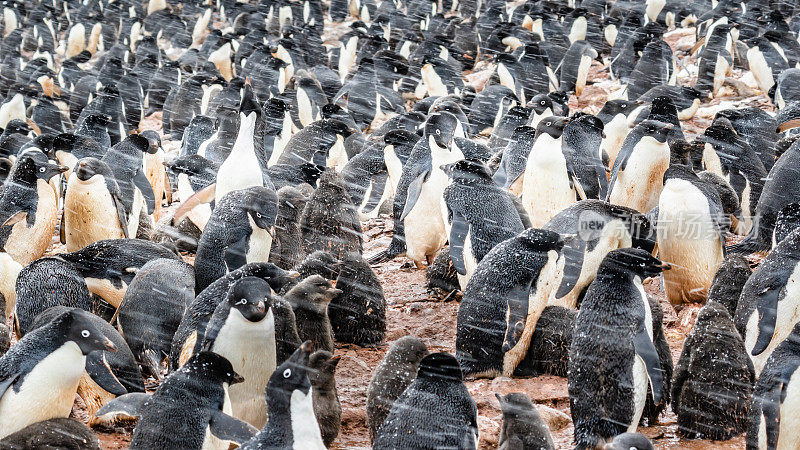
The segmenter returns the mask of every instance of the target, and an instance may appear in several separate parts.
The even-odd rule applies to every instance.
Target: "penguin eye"
[[[441,133],[442,132],[438,129],[436,130],[435,131],[436,135],[440,135]]]
[[[256,217],[258,218],[262,218],[262,214],[258,212],[256,212]]]
[[[541,105],[545,105],[546,102],[545,101],[541,101],[540,103]]]
[[[243,305],[247,303],[247,299],[243,298],[236,302],[236,305]]]
[[[546,124],[546,126],[551,126],[552,122],[549,122],[549,120]]]
[[[46,168],[44,167],[40,167],[39,170],[39,172],[44,173],[46,170]]]
[[[283,373],[284,378],[289,378],[291,375],[292,374],[291,369],[287,368]]]
[[[81,332],[81,336],[84,338],[88,338],[91,334],[88,330],[82,330]]]
[[[621,105],[622,110],[623,109],[625,109],[628,107],[626,106],[628,105],[625,104]]]

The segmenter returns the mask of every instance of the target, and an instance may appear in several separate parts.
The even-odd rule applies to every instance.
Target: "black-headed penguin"
[[[664,273],[665,288],[668,300],[674,305],[693,302],[698,303],[704,301],[713,281],[714,276],[724,258],[725,237],[730,226],[729,218],[724,214],[719,194],[712,185],[704,181],[685,166],[673,165],[664,173],[664,186],[659,198],[656,226],[656,240],[658,247],[659,257],[673,265],[672,270]]]
[[[198,244],[198,250],[195,262],[196,282],[195,291],[199,293],[217,279],[249,262],[268,262],[278,209],[277,196],[274,190],[259,185],[245,189],[231,192],[217,203]]]
[[[383,424],[378,430],[372,447],[378,450],[400,448],[429,448],[450,447],[468,449],[477,449],[479,436],[477,420],[477,408],[475,402],[464,384],[462,370],[457,359],[448,353],[434,353],[423,358],[418,369],[417,377],[399,398],[395,402]]]
[[[628,116],[638,107],[636,102],[620,99],[608,100],[597,114],[597,117],[603,122],[605,138],[603,138],[600,148],[601,158],[609,161],[605,164],[609,168],[613,167],[615,161],[630,130],[628,123]]]
[[[522,175],[522,186],[521,197],[523,206],[528,214],[534,227],[541,227],[556,214],[577,200],[582,189],[575,176],[572,158],[566,158],[563,148],[562,136],[566,126],[570,122],[570,118],[551,116],[540,121],[537,128],[535,141],[526,162],[525,169]],[[585,194],[580,197],[585,199]]]
[[[124,395],[108,403],[96,413],[99,418],[112,413],[138,419],[130,447],[149,450],[172,448],[224,450],[230,446],[231,441],[241,444],[251,438],[256,429],[230,415],[231,403],[228,393],[230,387],[245,380],[235,372],[227,359],[213,352],[205,351],[193,355],[186,364],[166,378],[153,394],[137,393]],[[184,425],[176,428],[176,421]]]
[[[646,120],[637,125],[627,136],[616,160],[611,175],[607,200],[611,203],[629,207],[644,213],[648,212],[658,204],[658,199],[663,186],[663,176],[669,166],[670,158],[670,150],[667,140],[667,136],[673,126],[662,122]]]
[[[559,283],[548,304],[576,308],[586,289],[595,278],[599,265],[609,252],[620,248],[637,247],[650,251],[654,248],[655,240],[650,222],[644,215],[633,209],[594,199],[590,199],[577,202],[560,212],[544,225],[543,228],[564,235],[575,235],[575,237],[566,241],[562,253],[564,264],[561,270]]]
[[[516,195],[521,195],[524,178],[524,174],[528,158],[536,141],[540,135],[537,135],[537,129],[529,126],[522,126],[515,129],[507,146],[501,151],[499,164],[492,178],[498,185]]]
[[[444,189],[443,196],[447,211],[447,220],[445,224],[450,245],[450,257],[457,272],[462,289],[466,287],[468,281],[483,257],[496,245],[522,232],[524,228],[518,212],[510,197],[498,186],[493,182],[489,170],[481,162],[470,160],[462,160],[455,163],[444,165],[442,169],[450,179],[450,184]]]
[[[67,168],[49,161],[46,155],[39,151],[27,151],[15,163],[0,195],[0,247],[21,265],[25,265],[42,256],[49,245],[56,225],[58,208],[56,191],[50,183],[51,178],[64,172]]]
[[[607,194],[607,180],[600,149],[604,136],[604,124],[599,118],[590,114],[576,114],[565,127],[562,136],[562,152],[574,174],[573,183],[580,183],[581,187],[573,186],[580,191],[577,195],[581,196],[580,192],[582,188],[584,198],[604,199]]]
[[[157,151],[148,138],[140,134],[132,134],[114,146],[103,156],[102,161],[108,165],[112,171],[120,190],[122,202],[129,217],[127,224],[129,237],[135,237],[139,229],[142,213],[149,215],[154,212],[156,201],[152,186],[147,178],[144,165],[145,154]]]
[[[266,388],[266,400],[269,413],[269,422],[251,440],[240,447],[244,450],[257,450],[270,447],[285,448],[300,448],[312,450],[322,450],[326,448],[323,442],[320,428],[314,413],[312,386],[308,376],[311,349],[310,342],[306,341],[282,364],[272,373]]]
[[[771,251],[748,279],[738,303],[735,318],[737,328],[745,340],[745,345],[753,361],[757,374],[761,372],[774,349],[788,336],[797,321],[797,313],[800,309],[800,284],[797,279],[800,274],[800,230],[796,229],[785,238]]]
[[[0,359],[0,389],[2,393],[0,397],[0,436],[4,437],[38,421],[59,417],[68,417],[71,411],[80,379],[84,372],[88,353],[97,350],[115,351],[116,347],[89,318],[89,313],[78,310],[71,310],[62,314],[48,324],[26,335]]]
[[[746,442],[748,450],[757,450],[795,448],[800,444],[800,436],[798,432],[796,409],[800,403],[800,395],[798,395],[798,368],[800,368],[800,324],[796,324],[783,342],[779,344],[767,361],[757,380],[754,388]]]
[[[577,97],[580,97],[586,84],[591,63],[598,55],[597,51],[593,48],[589,42],[582,40],[572,43],[560,63],[560,67],[558,71],[559,79],[559,89],[569,92],[574,92]]]
[[[568,385],[576,448],[590,449],[609,441],[615,436],[624,432],[635,432],[644,409],[648,393],[652,389],[655,402],[659,403],[663,394],[662,368],[654,341],[652,318],[653,314],[642,284],[644,278],[657,275],[668,266],[641,249],[619,249],[609,253],[600,265],[597,276],[588,289],[576,320],[568,368]],[[606,360],[607,364],[597,364],[598,358]]]
[[[390,201],[393,191],[385,161],[385,151],[376,145],[369,145],[364,150],[349,160],[342,170],[342,177],[349,188],[351,198],[362,220],[366,220],[377,217],[382,205]]]
[[[129,214],[125,207],[121,190],[111,169],[105,162],[92,157],[79,160],[68,182],[64,202],[64,210],[61,228],[62,242],[67,245],[67,251],[77,251],[94,242],[106,239],[130,238],[128,224]]]
[[[527,353],[536,323],[553,289],[558,257],[564,243],[559,234],[549,231],[531,228],[497,245],[482,259],[465,289],[464,298],[459,306],[456,335],[456,353],[466,376],[481,377],[510,376]]]
[[[217,174],[213,163],[202,156],[197,154],[188,156],[182,156],[169,162],[165,162],[171,174],[176,175],[177,181],[177,192],[181,205],[180,211],[176,211],[176,215],[180,212],[185,211],[185,218],[189,221],[200,231],[204,229],[211,215],[212,209],[210,203],[202,201],[204,196],[192,197],[213,184]],[[172,224],[178,226],[182,218],[173,216]]]

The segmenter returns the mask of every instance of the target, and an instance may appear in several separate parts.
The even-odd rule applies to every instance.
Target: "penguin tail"
[[[396,235],[395,234],[388,248],[366,259],[369,265],[374,265],[387,262],[405,252],[405,242]]]

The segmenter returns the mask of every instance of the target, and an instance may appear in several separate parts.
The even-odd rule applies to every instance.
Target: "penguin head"
[[[301,178],[300,178],[303,182],[307,183],[312,186],[316,186],[318,180],[327,167],[311,163],[303,163],[300,167]]]
[[[599,272],[605,272],[618,273],[633,276],[637,276],[643,279],[658,275],[664,270],[668,270],[670,265],[659,260],[646,251],[638,248],[624,248],[610,251],[600,265]]]
[[[454,137],[457,128],[460,124],[456,116],[448,112],[441,112],[430,115],[426,122],[424,132],[427,137],[432,138],[436,145],[442,148],[449,149]]]
[[[658,119],[663,121],[667,118],[672,119],[676,119],[671,123],[677,122],[677,108],[673,100],[667,96],[658,96],[651,101],[650,112],[648,118],[653,119]]]
[[[778,125],[776,132],[781,133],[794,128],[800,127],[800,102],[792,102],[787,104],[784,108],[779,111],[775,118],[775,120]]]
[[[84,123],[90,126],[106,127],[110,124],[112,119],[111,116],[103,114],[90,114],[84,119]]]
[[[319,122],[322,129],[326,132],[336,136],[341,136],[342,138],[346,138],[353,134],[357,130],[352,129],[345,123],[339,120],[335,119],[324,119]]]
[[[274,292],[281,292],[285,286],[295,281],[301,275],[296,271],[288,271],[278,267],[274,264],[270,263],[258,262],[260,263],[249,263],[243,267],[243,273],[248,276],[257,277],[264,280]]]
[[[530,106],[524,106],[516,105],[508,110],[507,115],[516,119],[521,120],[527,121],[531,116],[531,114],[534,108]]]
[[[304,395],[309,395],[311,388],[311,384],[308,375],[308,368],[311,349],[311,341],[305,341],[287,360],[276,369],[270,377],[267,387],[267,402],[272,412],[275,407],[288,411],[294,392],[298,391]]]
[[[611,443],[607,443],[603,448],[605,450],[654,450],[654,447],[651,441],[641,433],[623,433],[615,437]]]
[[[543,114],[548,108],[552,113],[553,109],[553,100],[548,96],[544,94],[538,94],[532,98],[528,105],[530,107],[538,114]]]
[[[532,251],[539,252],[549,252],[550,250],[554,250],[560,252],[564,245],[564,241],[561,235],[552,231],[534,228],[530,228],[522,232],[518,237],[525,247]]]
[[[396,129],[387,133],[383,136],[383,140],[385,145],[391,145],[396,147],[401,146],[410,145],[414,145],[419,139],[419,135],[410,131],[403,129]]]
[[[310,381],[316,390],[318,387],[331,389],[335,389],[335,370],[341,358],[341,355],[333,356],[330,352],[323,350],[318,350],[310,355],[308,375]]]
[[[6,127],[2,133],[8,135],[17,133],[21,134],[26,135],[30,132],[30,128],[26,122],[22,120],[17,119],[13,119],[7,123]]]
[[[73,309],[59,316],[55,321],[62,321],[68,325],[68,330],[66,334],[66,339],[75,342],[78,346],[85,356],[94,351],[100,350],[112,352],[116,352],[117,348],[113,343],[93,322],[90,313],[79,309]]]
[[[262,229],[267,230],[271,233],[276,221],[278,210],[277,195],[274,190],[266,187],[259,186],[248,188],[248,194],[245,200],[245,207],[250,217],[257,226]]]
[[[511,393],[504,395],[497,393],[494,396],[498,399],[504,417],[516,417],[527,413],[534,410],[534,405],[528,396],[523,393]]]
[[[325,309],[330,302],[344,291],[335,288],[331,282],[320,275],[315,274],[306,278],[291,290],[293,297],[298,299],[302,302]]]
[[[516,127],[512,135],[511,142],[525,142],[532,143],[535,139],[537,133],[535,128],[525,125]]]
[[[230,385],[236,384],[245,381],[243,377],[234,371],[233,367],[229,360],[219,354],[209,351],[201,351],[196,353],[181,367],[181,371],[192,374],[199,379],[205,379]]]
[[[428,348],[422,340],[415,336],[408,335],[401,338],[394,342],[387,353],[385,359],[397,364],[409,364],[418,365],[423,358],[429,354]]]
[[[157,147],[154,149],[149,139],[142,134],[131,134],[125,138],[122,142],[118,143],[115,147],[119,146],[120,147],[124,146],[125,150],[130,149],[133,153],[128,154],[149,153],[153,154],[157,151]]]
[[[627,116],[639,106],[641,102],[621,99],[616,99],[612,100],[608,100],[598,113],[598,115],[604,123],[608,123],[616,116],[620,114]]]
[[[343,263],[332,254],[328,252],[318,250],[308,256],[297,266],[297,270],[305,274],[312,274],[317,273],[328,279],[336,279],[339,274]]]
[[[492,175],[488,168],[480,161],[465,159],[453,163],[440,166],[441,170],[450,178],[455,182],[468,185],[488,183],[492,184]]]
[[[104,177],[108,177],[112,175],[112,172],[109,166],[104,162],[96,158],[90,157],[79,160],[75,167],[74,173],[80,181],[88,181],[96,175]]]
[[[228,293],[227,301],[232,309],[236,309],[246,320],[253,322],[259,322],[265,317],[270,306],[270,286],[262,279],[254,277],[244,277],[234,282]]]
[[[261,108],[256,99],[252,88],[248,82],[244,87],[244,91],[242,97],[239,109],[239,113],[245,117],[247,117],[252,114],[256,114],[257,119],[261,113]]]
[[[421,361],[418,369],[417,376],[420,380],[458,382],[463,382],[463,372],[457,359],[451,354],[444,352],[440,352],[427,355]]]
[[[19,157],[13,169],[14,172],[34,179],[41,179],[47,182],[53,177],[67,171],[68,167],[59,165],[52,162],[40,151],[28,151]]]
[[[579,112],[572,116],[571,120],[567,126],[571,128],[580,127],[585,132],[598,134],[605,138],[603,122],[595,115]]]
[[[186,174],[190,176],[195,176],[212,172],[213,171],[211,162],[199,155],[193,155],[180,157],[168,162],[166,160],[164,164],[173,174]]]
[[[637,126],[642,128],[643,136],[648,136],[653,138],[660,143],[666,143],[668,135],[674,126],[673,124],[648,119],[643,121]]]
[[[800,227],[800,203],[791,203],[782,208],[777,217],[775,229],[773,235],[773,240],[774,244],[779,243],[796,229]]]
[[[728,119],[723,117],[717,117],[711,125],[705,129],[702,135],[697,138],[700,142],[711,144],[720,155],[727,156],[736,156],[726,154],[731,151],[725,147],[735,144],[738,140],[738,136],[732,125]]]
[[[553,116],[542,118],[536,128],[536,137],[537,137],[545,133],[556,139],[560,138],[563,133],[564,127],[570,122],[570,118]]]
[[[148,140],[149,145],[147,151],[148,154],[153,154],[157,153],[160,148],[161,150],[162,144],[161,139],[158,133],[154,130],[144,130],[139,136],[143,137]]]

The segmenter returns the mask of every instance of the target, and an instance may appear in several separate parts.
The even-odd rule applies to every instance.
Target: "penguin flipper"
[[[259,430],[247,423],[231,416],[217,409],[213,414],[210,421],[209,426],[212,435],[220,439],[234,442],[240,445],[250,440]]]
[[[128,224],[127,215],[123,201],[121,199],[117,193],[112,193],[112,200],[115,206],[117,213],[120,225],[122,229],[124,237],[129,239]],[[64,228],[64,219],[62,214],[62,243],[66,243],[66,238]]]
[[[141,415],[144,404],[150,399],[151,394],[145,393],[129,393],[118,397],[108,402],[95,413],[95,417],[101,418],[100,417],[110,414],[123,414],[133,418],[137,418]]]
[[[66,244],[66,239],[65,218],[66,214],[62,214],[60,221],[59,232],[60,243],[62,244]],[[123,227],[123,228],[125,232],[127,227]]]
[[[248,237],[246,236],[226,247],[224,257],[229,272],[233,271],[243,266],[247,263],[246,258]]]
[[[134,185],[139,189],[142,194],[147,205],[148,214],[153,214],[155,207],[155,196],[151,185],[149,181],[145,175],[143,171],[139,170],[134,177],[133,180]]]
[[[13,385],[22,375],[21,371],[20,373],[16,373],[1,381],[0,382],[0,399],[4,395],[5,391]]]
[[[650,379],[650,383],[653,394],[653,401],[657,404],[661,401],[663,385],[662,374],[659,357],[655,347],[643,323],[634,337],[634,348],[636,353],[644,362]]]
[[[757,356],[764,352],[773,338],[777,319],[777,311],[781,287],[776,285],[781,284],[777,277],[772,279],[766,288],[761,291],[758,295],[757,311],[759,316],[758,327],[758,333],[756,342],[751,353],[753,356]]]
[[[202,204],[211,202],[215,198],[216,190],[216,183],[213,183],[196,192],[187,199],[182,201],[182,203],[178,209],[174,213],[172,222],[173,226],[178,224],[196,207]]]
[[[22,210],[16,212],[3,222],[2,226],[12,226],[17,223],[21,222],[26,219],[28,214],[27,211]]]
[[[469,230],[469,224],[462,215],[455,211],[451,211],[452,219],[452,226],[449,238],[450,242],[450,257],[454,267],[459,274],[464,275],[467,273],[465,265],[463,251],[464,253],[465,240]]]
[[[128,393],[127,389],[123,386],[119,380],[114,374],[105,359],[105,352],[92,352],[86,359],[85,369],[94,382],[98,384],[101,388],[114,395],[120,396]]]
[[[562,298],[571,292],[576,285],[581,273],[587,242],[577,236],[565,245],[562,252],[564,256],[565,261],[562,280],[555,296],[556,299]]]
[[[426,169],[413,180],[409,186],[407,197],[400,220],[404,220],[407,215],[413,208],[419,198],[424,183],[430,173],[430,170]]]
[[[384,192],[386,183],[388,177],[388,173],[380,173],[375,176],[371,181],[372,185],[372,189],[370,193],[370,196],[364,208],[366,212],[374,210],[377,206]]]

